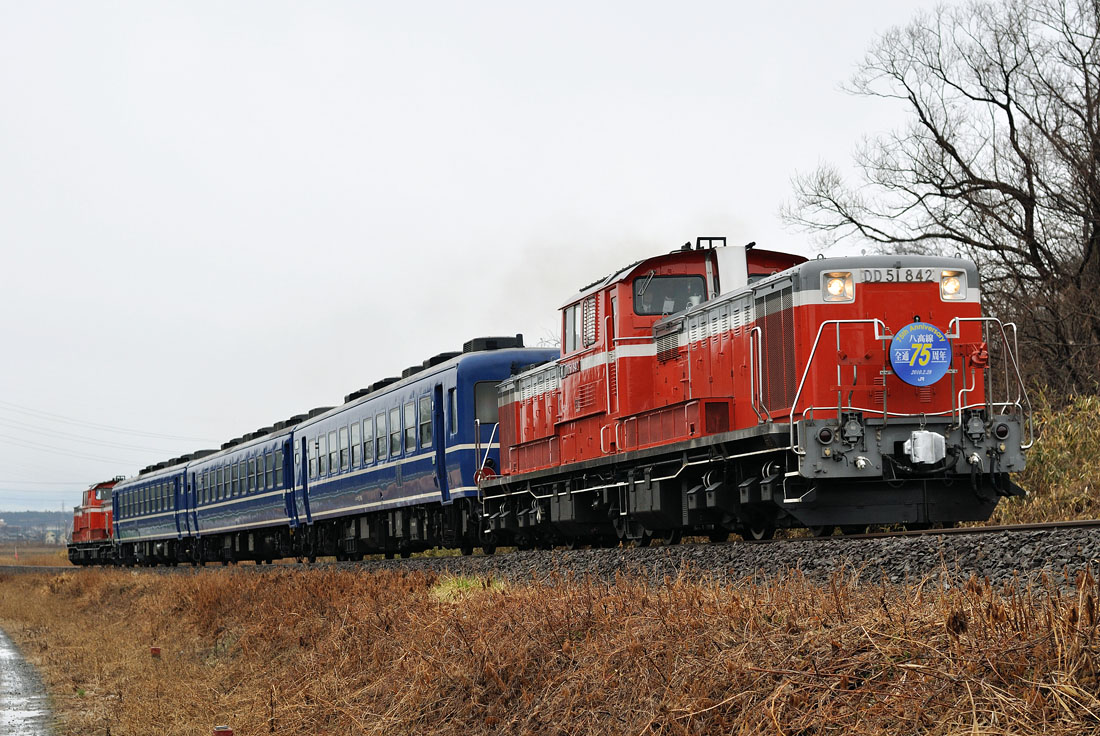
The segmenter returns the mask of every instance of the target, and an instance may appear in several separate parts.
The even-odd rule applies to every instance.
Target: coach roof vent
[[[357,399],[371,392],[369,388],[360,388],[344,397],[344,403],[348,403]]]
[[[307,415],[307,418],[311,418],[324,413],[331,410],[333,407],[318,407],[310,410]]]
[[[438,365],[462,354],[461,352],[455,351],[451,351],[438,354],[424,361],[423,366],[425,369]]]
[[[395,377],[389,377],[375,382],[369,387],[372,392],[378,390],[396,382],[400,380],[399,378]]]
[[[284,426],[289,427],[295,425],[308,418],[308,414],[297,414],[284,421]]]
[[[417,365],[415,366],[411,366],[403,370],[401,376],[403,378],[407,378],[411,376],[424,370],[424,365]]]
[[[198,450],[191,453],[191,458],[195,460],[203,458],[213,454],[217,452],[217,450],[211,449],[201,449],[203,450]]]
[[[466,353],[524,347],[522,334],[518,334],[513,337],[478,337],[463,344],[463,353]]]

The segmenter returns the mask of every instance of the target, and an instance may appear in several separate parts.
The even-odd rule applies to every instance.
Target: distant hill
[[[71,511],[64,512],[56,511],[19,511],[17,512],[0,512],[0,517],[6,527],[37,528],[60,528],[63,532],[67,531],[73,520],[73,515]],[[4,527],[0,527],[1,533]]]

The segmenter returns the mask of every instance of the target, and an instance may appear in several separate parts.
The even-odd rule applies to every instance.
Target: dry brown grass
[[[0,579],[0,622],[44,670],[64,720],[66,735],[207,734],[216,723],[230,723],[238,734],[884,734],[1075,734],[1100,731],[1098,684],[1097,580],[1081,575],[1070,593],[995,590],[977,580],[947,592],[935,580],[902,587],[863,586],[839,576],[824,587],[799,579],[719,585],[678,580],[657,586],[625,578],[612,585],[572,583],[506,586],[423,574],[271,571],[254,575],[211,570],[198,575],[161,577],[146,572],[87,571],[54,577],[16,576]],[[163,647],[162,660],[150,658],[150,645]]]
[[[1100,396],[1084,395],[1073,397],[1065,403],[1053,404],[1045,394],[1038,393],[1034,418],[1039,437],[1027,456],[1027,469],[1016,477],[1016,482],[1030,493],[1027,498],[1002,500],[989,523],[1006,524],[1097,518],[1100,514]]]
[[[5,542],[0,545],[0,565],[53,566],[69,565],[66,547],[40,545]]]

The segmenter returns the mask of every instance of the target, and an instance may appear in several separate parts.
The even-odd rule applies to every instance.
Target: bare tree
[[[788,221],[822,234],[828,242],[853,237],[872,242],[878,250],[893,252],[962,252],[983,267],[983,295],[988,305],[1021,326],[1021,349],[1032,372],[1057,390],[1096,390],[1100,357],[1100,0],[1011,0],[942,7],[880,37],[865,57],[849,87],[854,94],[897,100],[911,117],[904,130],[863,142],[855,158],[862,179],[853,187],[830,165],[795,178],[795,200],[783,213]]]

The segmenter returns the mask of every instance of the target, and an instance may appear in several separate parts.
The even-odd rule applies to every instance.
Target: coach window
[[[329,472],[335,474],[338,470],[338,458],[337,435],[336,431],[335,430],[328,432],[329,463]]]
[[[273,487],[277,489],[283,487],[283,477],[284,455],[282,449],[276,449],[274,456],[274,467],[275,479]]]
[[[339,428],[339,459],[341,472],[349,469],[349,429],[345,426]]]
[[[374,430],[372,418],[363,419],[362,426],[362,449],[364,466],[372,462],[374,454]]]
[[[386,429],[386,414],[377,414],[375,422],[376,459],[380,461],[386,459],[386,440],[387,436]]]
[[[215,469],[215,478],[213,492],[211,495],[211,500],[221,500],[224,493],[224,475],[223,466],[220,466]]]
[[[404,426],[405,448],[406,453],[413,453],[416,449],[417,420],[416,413],[416,405],[412,402],[404,404]]]
[[[231,496],[236,497],[240,495],[241,481],[241,464],[239,461],[232,464],[232,479]]]
[[[458,412],[457,393],[455,388],[449,388],[448,393],[449,416],[448,419],[449,424],[448,428],[450,434],[455,434],[457,430],[457,420]]]
[[[497,390],[496,383],[489,381],[483,381],[475,384],[475,415],[482,425],[493,425],[497,423],[498,419]]]
[[[399,407],[395,407],[389,411],[389,425],[390,433],[389,454],[392,459],[401,454],[401,411]]]
[[[318,466],[319,476],[324,477],[329,473],[328,462],[327,436],[323,433],[318,436],[317,442]]]
[[[256,458],[249,458],[248,463],[248,479],[247,492],[253,492],[257,489],[256,480]]]
[[[316,479],[318,476],[318,471],[317,440],[306,441],[309,460],[309,475],[310,479]]]
[[[275,489],[275,462],[271,453],[267,453],[265,456],[266,476],[267,480],[265,485],[267,489]]]
[[[350,425],[351,464],[353,468],[360,467],[362,456],[360,441],[360,423],[357,421]]]
[[[432,416],[431,399],[428,395],[420,398],[419,403],[419,421],[420,447],[425,448],[431,446],[432,440]]]

